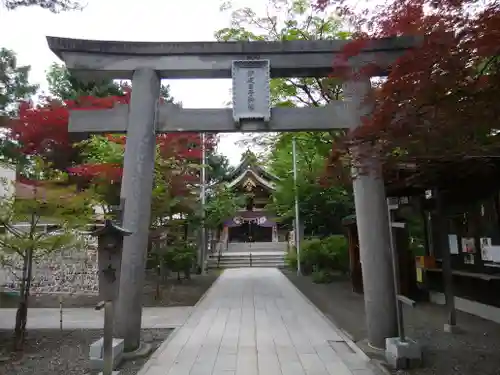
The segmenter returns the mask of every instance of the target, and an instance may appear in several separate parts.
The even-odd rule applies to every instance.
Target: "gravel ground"
[[[179,281],[174,277],[166,279],[160,283],[160,298],[157,298],[156,291],[156,276],[148,274],[145,281],[143,297],[143,307],[193,306],[210,287],[218,276],[218,272],[212,272],[206,275],[192,275],[191,280],[183,280]],[[96,295],[65,295],[63,299],[63,304],[65,308],[80,307],[94,307],[101,299]],[[30,308],[59,308],[59,295],[48,295],[30,296]],[[7,296],[0,293],[0,308],[13,308],[17,307],[17,298]]]
[[[448,334],[443,331],[443,325],[446,321],[446,315],[442,306],[426,303],[422,303],[414,309],[405,307],[405,325],[408,336],[418,340],[424,345],[424,364],[422,368],[405,371],[395,371],[394,373],[400,375],[500,375],[500,325],[466,313],[457,312],[457,323],[463,332],[456,334]],[[330,319],[340,328],[352,336],[354,341],[362,341],[366,336],[366,329],[364,325],[365,317],[363,297],[352,292],[350,282],[343,280],[339,280],[329,284],[314,284],[309,277],[300,277],[288,272],[284,272],[291,282],[305,295]]]
[[[0,374],[5,375],[82,375],[90,373],[89,366],[89,345],[102,336],[102,330],[78,330],[70,331],[50,330],[29,330],[23,354],[13,355],[9,354],[11,342],[12,331],[0,330]],[[155,351],[173,330],[171,329],[148,329],[142,331],[142,341],[151,343]],[[142,358],[137,360],[122,362],[119,370],[121,375],[136,375],[149,358]]]

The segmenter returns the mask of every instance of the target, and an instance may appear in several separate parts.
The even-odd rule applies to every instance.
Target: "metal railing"
[[[225,248],[226,253],[228,250],[229,242],[227,238],[226,237],[224,241],[219,243],[218,249],[217,264],[217,268],[220,268],[220,264],[222,253],[222,249]]]

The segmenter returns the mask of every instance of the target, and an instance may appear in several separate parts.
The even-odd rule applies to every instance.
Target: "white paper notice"
[[[488,252],[489,260],[490,260],[496,263],[500,263],[500,246],[490,246],[487,251]]]
[[[484,238],[480,238],[481,252],[481,258],[486,261],[493,261],[492,253],[491,249],[490,251],[492,245],[491,238],[487,238],[483,237]]]
[[[450,254],[459,254],[458,239],[457,235],[453,234],[449,234],[448,237],[449,242],[449,246]]]
[[[472,254],[476,253],[476,248],[475,239],[473,238],[462,238],[462,252],[465,253]]]

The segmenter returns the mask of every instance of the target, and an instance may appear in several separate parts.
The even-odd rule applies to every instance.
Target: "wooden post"
[[[103,375],[112,375],[113,369],[113,351],[112,347],[113,343],[113,302],[109,300],[105,301],[104,308],[104,326],[103,349]]]
[[[456,325],[456,313],[454,297],[453,277],[452,272],[451,257],[447,235],[445,211],[443,205],[442,193],[435,188],[434,193],[436,204],[436,210],[438,245],[441,251],[442,265],[442,270],[444,291],[448,316],[448,322],[443,329],[448,332],[452,332]]]
[[[397,326],[399,338],[401,342],[406,342],[406,338],[405,334],[404,325],[403,308],[402,303],[399,299],[401,287],[400,272],[398,252],[395,242],[394,228],[405,226],[403,223],[396,223],[394,215],[394,211],[397,210],[399,205],[392,204],[390,197],[387,200],[389,225],[390,229],[390,248],[393,271],[394,293],[395,302],[396,306]]]

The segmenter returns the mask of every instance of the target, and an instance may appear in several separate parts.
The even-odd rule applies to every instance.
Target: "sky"
[[[31,65],[31,81],[40,85],[42,90],[47,89],[45,72],[53,62],[59,62],[58,58],[48,49],[46,36],[104,40],[143,41],[169,41],[173,42],[194,41],[214,41],[214,31],[230,26],[230,13],[220,11],[221,0],[101,0],[87,0],[87,5],[83,10],[53,14],[37,7],[21,8],[9,12],[0,6],[0,23],[4,32],[0,34],[0,47],[11,49],[17,53],[19,65]],[[163,82],[170,84],[173,97],[187,108],[221,108],[229,101],[231,81],[227,80],[167,80]],[[228,157],[232,165],[238,164],[244,148],[236,143],[242,138],[240,134],[222,134],[218,150]],[[233,4],[234,8],[249,6],[257,12],[265,9],[266,0],[234,0]]]

